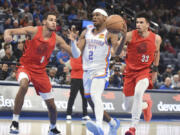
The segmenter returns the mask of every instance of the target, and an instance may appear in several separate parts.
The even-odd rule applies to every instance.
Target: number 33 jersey
[[[144,38],[139,35],[137,30],[133,30],[132,33],[132,39],[130,43],[128,45],[127,49],[126,66],[126,70],[137,71],[142,70],[148,68],[150,68],[150,66],[154,60],[155,50],[156,52],[155,38],[155,34],[153,32],[149,31],[149,35],[148,36]]]
[[[101,32],[95,35],[94,33],[93,35],[93,28],[95,27],[90,27],[86,29],[88,30],[87,31],[85,35],[86,44],[83,53],[83,70],[92,70],[105,69],[107,73],[108,72],[110,60],[111,54],[111,47],[107,42],[107,35],[108,31],[105,29]]]
[[[24,47],[24,51],[23,55],[20,59],[20,64],[22,65],[29,70],[33,71],[34,72],[39,72],[37,73],[44,72],[46,69],[46,65],[48,64],[51,54],[54,49],[56,42],[56,33],[54,32],[52,32],[52,34],[50,38],[46,40],[43,38],[42,34],[42,30],[43,30],[42,26],[39,26],[36,35],[30,40],[26,40],[25,46]]]

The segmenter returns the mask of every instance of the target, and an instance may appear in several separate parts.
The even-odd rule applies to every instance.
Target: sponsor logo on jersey
[[[102,46],[106,43],[105,42],[101,40],[93,39],[87,39],[86,42],[89,46],[91,45],[96,46],[100,46],[98,45]]]
[[[100,34],[98,38],[103,39],[104,39],[105,35],[104,34]]]

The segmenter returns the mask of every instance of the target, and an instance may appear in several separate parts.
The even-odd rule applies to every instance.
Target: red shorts
[[[152,89],[153,84],[152,82],[151,75],[148,70],[144,71],[143,69],[142,71],[134,72],[129,72],[125,74],[124,81],[123,94],[124,92],[125,96],[134,96],[135,87],[138,81],[144,79],[144,78],[148,78],[149,80],[149,85],[148,89]]]
[[[39,95],[39,92],[44,93],[49,93],[51,91],[52,87],[48,76],[46,72],[40,73],[36,72],[36,73],[29,70],[23,66],[19,66],[19,68],[18,68],[16,76],[16,77],[18,81],[19,75],[22,71],[23,72],[28,75],[29,81],[31,81],[33,84],[35,88],[37,94]]]

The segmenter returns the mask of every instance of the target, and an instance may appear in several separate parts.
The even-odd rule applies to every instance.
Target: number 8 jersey
[[[145,69],[150,67],[152,63],[154,60],[155,50],[156,52],[155,37],[156,35],[150,31],[148,36],[144,38],[139,35],[137,30],[133,30],[132,33],[132,39],[130,43],[129,42],[127,50],[126,65],[126,71],[130,71],[129,70],[133,71],[137,71]]]
[[[111,51],[111,47],[107,42],[107,33],[108,33],[107,29],[105,29],[101,32],[95,35],[94,33],[93,35],[93,28],[95,27],[88,27],[85,36],[86,44],[83,53],[83,70],[92,70],[105,69],[107,73],[108,70],[111,56],[110,49]]]

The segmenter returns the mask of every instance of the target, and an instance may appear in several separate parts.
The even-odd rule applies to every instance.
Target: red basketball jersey
[[[36,34],[33,38],[32,40],[26,40],[25,46],[24,49],[25,49],[23,55],[20,59],[20,64],[24,66],[29,70],[40,73],[45,71],[46,69],[46,65],[48,64],[51,54],[54,49],[56,42],[56,33],[54,32],[53,31],[51,37],[47,40],[44,39],[42,33],[43,27],[41,26],[39,26]]]
[[[139,35],[137,30],[133,30],[132,33],[132,39],[130,43],[128,44],[127,51],[126,66],[126,70],[131,70],[136,71],[144,69],[149,68],[153,61],[154,61],[154,57],[156,49],[155,40],[155,34],[153,32],[149,31],[149,36],[144,38]]]
[[[82,79],[83,75],[82,62],[82,56],[78,57],[80,58],[72,58],[71,56],[70,61],[70,63],[72,68],[71,73],[71,78],[78,79]]]

